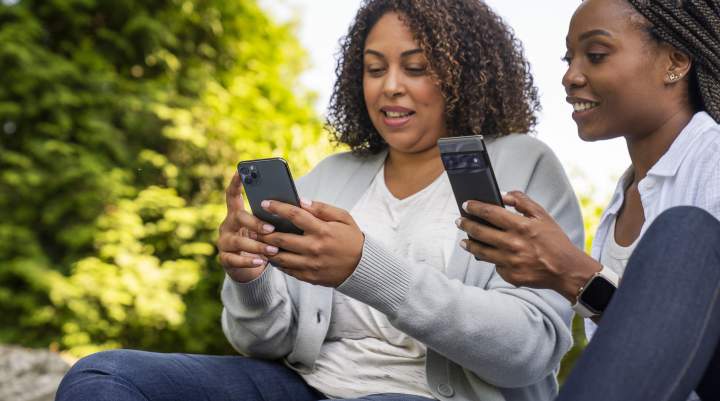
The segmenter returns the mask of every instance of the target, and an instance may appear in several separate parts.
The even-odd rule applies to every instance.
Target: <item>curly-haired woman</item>
[[[693,390],[704,400],[720,400],[720,221],[720,79],[720,0],[584,0],[572,18],[567,39],[568,68],[563,81],[581,138],[590,141],[624,137],[633,164],[621,179],[598,227],[591,257],[572,246],[551,217],[527,195],[512,192],[504,199],[525,216],[470,201],[468,211],[492,222],[500,231],[461,220],[461,227],[475,240],[465,245],[476,256],[499,266],[498,273],[514,284],[553,289],[575,304],[575,311],[600,323],[597,332],[560,393],[560,400],[584,401],[657,400],[685,400]],[[588,320],[587,328],[593,333],[596,325]]]
[[[420,400],[432,399],[534,401],[551,399],[558,391],[555,376],[561,358],[571,345],[569,303],[556,293],[509,286],[487,263],[476,261],[458,247],[461,234],[453,222],[460,216],[437,147],[438,137],[484,134],[501,188],[525,190],[551,212],[577,247],[584,239],[578,204],[557,159],[542,143],[524,134],[533,128],[538,101],[526,61],[509,28],[479,0],[371,0],[364,3],[344,40],[328,122],[338,142],[348,145],[353,151],[329,157],[297,183],[304,200],[301,208],[274,201],[263,203],[269,212],[288,218],[304,231],[304,235],[282,234],[244,210],[240,180],[236,175],[227,190],[228,213],[217,244],[227,276],[222,292],[224,308],[222,322],[227,338],[239,352],[251,358],[152,354],[130,351],[110,351],[81,360],[61,385],[59,399],[107,399],[262,400],[271,401],[327,399]]]

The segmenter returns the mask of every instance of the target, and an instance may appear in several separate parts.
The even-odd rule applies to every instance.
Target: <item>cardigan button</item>
[[[448,384],[442,384],[438,385],[437,390],[440,395],[444,397],[453,397],[455,393],[455,392],[452,386]]]

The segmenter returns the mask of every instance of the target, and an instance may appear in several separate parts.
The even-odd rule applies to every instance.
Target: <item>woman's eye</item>
[[[606,54],[604,53],[588,53],[587,56],[588,59],[591,63],[596,64],[602,62],[606,56]]]
[[[409,66],[405,69],[411,74],[416,75],[420,75],[425,74],[426,70],[427,72],[427,67],[425,66]]]
[[[368,74],[375,76],[382,74],[384,70],[384,68],[380,67],[367,67],[366,70]]]

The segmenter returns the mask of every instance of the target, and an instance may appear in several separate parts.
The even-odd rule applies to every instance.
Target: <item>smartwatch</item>
[[[584,318],[588,318],[601,315],[607,307],[615,291],[617,290],[619,282],[619,276],[613,271],[607,267],[603,266],[602,270],[594,274],[579,291],[576,301],[572,308],[576,313]]]

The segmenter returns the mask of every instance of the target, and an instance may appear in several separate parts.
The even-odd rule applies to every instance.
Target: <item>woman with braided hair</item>
[[[587,333],[595,335],[560,392],[559,399],[576,401],[679,400],[698,397],[703,400],[720,400],[720,221],[720,60],[720,0],[585,0],[572,17],[567,38],[567,73],[562,77],[581,139],[592,141],[624,137],[632,164],[620,180],[612,200],[602,216],[590,256],[572,246],[552,217],[526,194],[511,191],[503,199],[519,213],[470,200],[465,210],[493,224],[494,228],[460,218],[458,224],[469,236],[461,245],[478,258],[495,264],[497,272],[514,285],[550,289],[564,296],[586,320]]]

